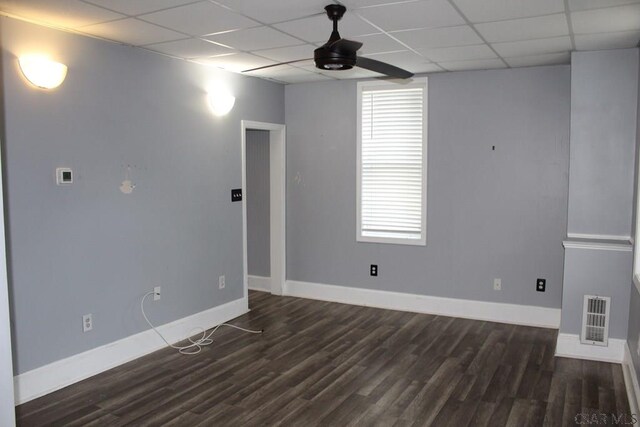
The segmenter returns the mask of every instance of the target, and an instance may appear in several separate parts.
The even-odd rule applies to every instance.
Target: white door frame
[[[4,202],[3,195],[0,193],[0,242],[3,242],[0,248],[0,426],[15,426],[15,415],[14,380],[13,374],[9,302],[6,257],[6,249],[4,213]],[[0,191],[2,190],[2,177],[0,173]],[[2,166],[0,162],[0,170]]]
[[[286,145],[285,125],[253,121],[241,120],[242,156],[242,187],[245,199],[242,208],[243,238],[243,270],[244,298],[248,297],[248,267],[247,244],[247,208],[246,199],[247,195],[246,180],[246,129],[269,130],[270,188],[270,268],[271,294],[282,295],[286,277],[286,207],[285,203],[286,189]]]

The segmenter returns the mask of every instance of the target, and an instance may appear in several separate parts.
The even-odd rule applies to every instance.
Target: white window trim
[[[394,81],[361,81],[357,83],[357,230],[356,242],[364,242],[421,246],[426,246],[427,226],[427,175],[428,153],[428,81],[426,76],[419,78],[413,78],[410,83]],[[423,156],[422,169],[421,238],[415,239],[363,236],[361,227],[362,223],[361,213],[362,165],[361,151],[362,139],[362,90],[374,88],[382,90],[387,89],[391,89],[414,88],[419,87],[423,88]]]

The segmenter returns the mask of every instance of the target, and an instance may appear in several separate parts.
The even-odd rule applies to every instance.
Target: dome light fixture
[[[226,86],[219,83],[211,86],[208,91],[208,103],[214,115],[219,116],[223,116],[229,113],[235,104],[235,98]]]
[[[45,89],[53,89],[61,85],[67,75],[67,65],[53,61],[42,55],[27,55],[19,58],[18,63],[23,74],[30,83],[37,87]]]

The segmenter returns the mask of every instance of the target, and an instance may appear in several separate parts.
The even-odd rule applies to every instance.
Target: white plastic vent
[[[610,302],[610,297],[604,297],[589,295],[584,295],[583,318],[581,341],[584,344],[590,344],[604,346],[608,345],[609,322]]]

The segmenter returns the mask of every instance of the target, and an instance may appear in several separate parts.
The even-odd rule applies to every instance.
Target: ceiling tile
[[[576,50],[598,50],[605,49],[628,48],[636,47],[640,39],[640,31],[630,31],[628,32],[617,32],[593,34],[577,35],[575,37]]]
[[[432,65],[428,59],[411,51],[399,51],[401,52],[380,53],[382,54],[363,55],[372,59],[388,63],[398,67],[408,69],[413,72],[413,69],[422,67],[428,64],[432,66]]]
[[[332,72],[322,69],[323,70],[316,68],[315,63],[313,59],[310,59],[310,60],[298,62],[299,63],[292,64],[293,67],[306,69],[309,71],[332,74]]]
[[[246,74],[253,76],[259,77],[260,76],[271,77],[279,80],[285,77],[292,77],[297,76],[299,81],[303,81],[305,76],[307,81],[314,79],[315,71],[306,69],[293,67],[289,65],[282,65],[282,66],[260,70],[254,71]],[[327,80],[330,78],[322,76],[322,80]]]
[[[463,19],[451,5],[445,0],[423,0],[417,1],[370,7],[370,8],[359,9],[356,13],[369,20],[386,31],[392,31],[408,29],[444,27],[450,26],[461,25],[465,23]]]
[[[199,39],[186,39],[184,40],[174,41],[148,45],[145,47],[151,50],[186,59],[202,57],[208,57],[227,54],[236,53],[232,49]]]
[[[449,71],[475,70],[490,69],[495,69],[506,68],[506,65],[499,59],[486,59],[484,60],[462,61],[448,62],[444,62],[438,64]]]
[[[235,13],[227,10],[222,7],[207,1],[203,1],[157,12],[149,14],[141,15],[140,19],[195,36],[199,36],[226,31],[257,26],[259,24],[252,20]]]
[[[315,71],[292,67],[284,64],[283,66],[277,67],[271,69],[259,70],[255,72],[248,73],[248,75],[259,77],[265,77],[274,79],[288,83],[294,83],[315,81],[328,80],[332,80],[330,77],[314,72]]]
[[[327,19],[323,8],[332,1],[324,0],[280,0],[276,1],[256,0],[215,0],[215,2],[226,6],[231,9],[264,23],[268,24],[302,18],[316,13],[324,15]]]
[[[184,35],[173,31],[132,18],[131,18],[83,27],[80,30],[85,33],[111,40],[134,45],[143,45],[174,40],[185,39]]]
[[[505,61],[512,67],[517,67],[540,66],[547,65],[570,64],[570,55],[569,51],[564,53],[558,53],[538,55],[505,58]]]
[[[212,66],[225,69],[229,71],[238,72],[249,69],[273,64],[276,62],[267,59],[258,57],[254,55],[246,53],[237,53],[235,54],[215,57],[207,58],[198,58],[192,61],[203,65]]]
[[[287,76],[274,76],[275,80],[277,80],[287,84],[304,83],[316,82],[321,81],[330,81],[334,79],[319,73],[308,73],[306,74],[295,75]]]
[[[409,67],[408,70],[416,74],[421,73],[429,73],[440,72],[444,71],[443,68],[434,63],[430,63],[428,64],[424,64],[422,65]]]
[[[274,27],[310,43],[324,43],[329,39],[332,29],[332,23],[324,14],[312,17],[286,22],[274,25]],[[339,31],[342,37],[347,38],[353,38],[367,34],[380,33],[377,29],[364,21],[356,15],[347,12],[343,18],[339,21]]]
[[[229,46],[238,50],[251,51],[288,46],[300,45],[301,41],[269,27],[263,26],[254,28],[224,33],[207,36],[206,39]]]
[[[382,5],[406,2],[407,0],[341,0],[340,3],[344,4],[347,8],[349,10],[360,8],[373,6],[378,5]]]
[[[575,34],[580,34],[640,30],[640,4],[639,4],[575,12],[571,13],[572,26]]]
[[[427,58],[434,62],[439,62],[466,61],[472,60],[497,58],[497,55],[485,44],[482,45],[454,47],[420,50]]]
[[[291,46],[282,48],[262,50],[253,52],[255,54],[279,62],[284,62],[296,60],[313,58],[313,53],[316,46],[309,44],[303,44],[305,45]]]
[[[467,25],[461,26],[433,29],[428,29],[408,30],[389,33],[414,49],[458,46],[478,44],[482,43],[482,39]]]
[[[525,56],[549,53],[557,53],[572,50],[571,42],[569,37],[556,37],[554,38],[540,39],[524,41],[497,43],[492,44],[492,46],[502,57],[519,56]]]
[[[540,38],[547,38],[559,36],[565,36],[569,34],[566,14],[559,14],[537,17],[486,23],[476,24],[476,28],[485,39],[490,42],[498,42],[515,41]]]
[[[382,74],[356,67],[353,68],[348,70],[343,70],[331,72],[327,72],[327,75],[331,76],[335,76],[334,78],[342,80],[348,79],[363,78],[380,78]]]
[[[406,47],[399,43],[397,41],[385,34],[373,34],[375,35],[359,36],[358,41],[363,43],[362,47],[357,53],[362,55],[369,54],[387,52],[406,50]]]
[[[640,0],[569,0],[568,2],[570,11],[575,11],[608,7],[636,3],[640,3]]]
[[[476,23],[520,18],[547,15],[564,12],[564,0],[461,0],[452,0],[460,9],[463,14],[472,22]]]
[[[0,0],[0,10],[14,15],[61,28],[65,28],[76,29],[80,27],[97,23],[124,18],[124,16],[120,14],[75,0],[60,0],[56,1],[46,0]]]
[[[135,15],[152,12],[189,3],[193,3],[194,0],[122,0],[80,0],[82,1],[99,6],[127,15]]]

